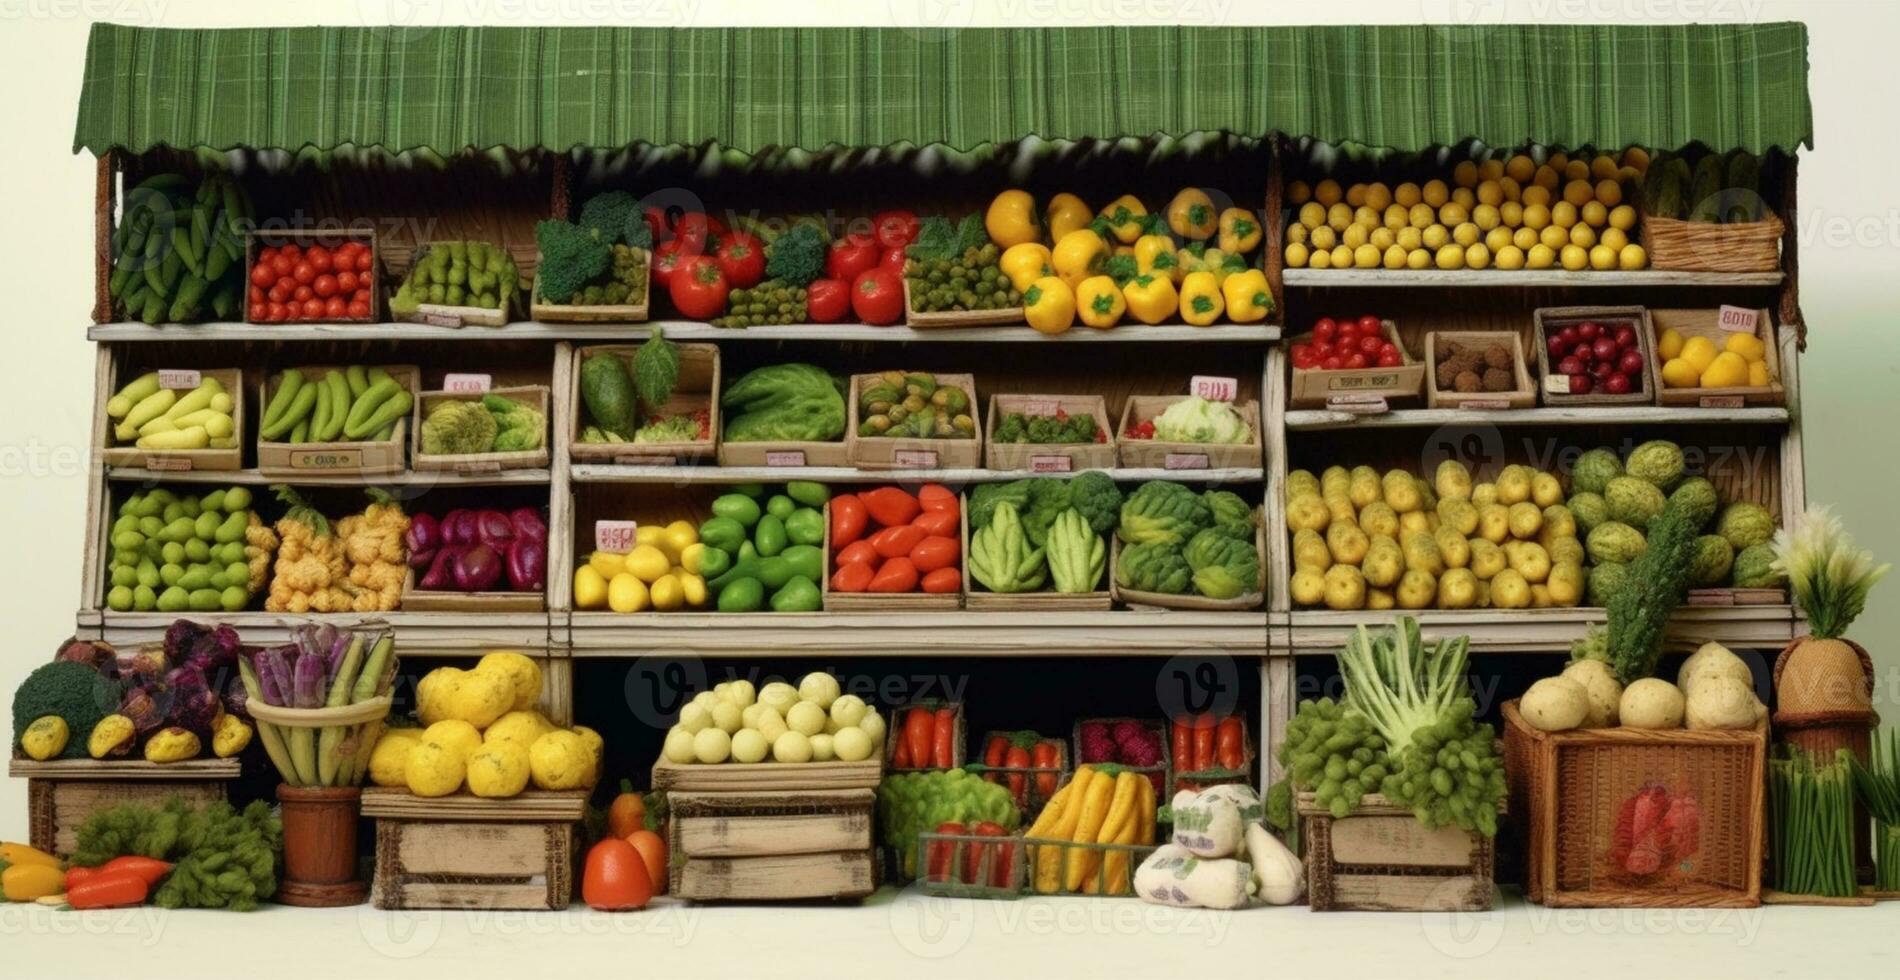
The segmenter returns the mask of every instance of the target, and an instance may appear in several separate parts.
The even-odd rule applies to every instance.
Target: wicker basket
[[[1658,217],[1645,214],[1641,222],[1640,241],[1648,256],[1650,267],[1657,270],[1738,273],[1775,272],[1780,266],[1779,245],[1785,230],[1782,222],[1772,215],[1761,221],[1723,224]]]
[[[1832,760],[1839,749],[1846,749],[1864,764],[1869,761],[1873,730],[1879,726],[1879,715],[1869,708],[1820,711],[1790,711],[1787,697],[1781,697],[1782,704],[1771,719],[1776,738],[1801,749],[1819,760]],[[1857,796],[1855,807],[1854,846],[1857,875],[1864,881],[1872,881],[1874,868],[1868,812]],[[1843,640],[1854,652],[1861,666],[1862,691],[1870,701],[1874,690],[1875,668],[1869,652],[1855,641]],[[1792,654],[1812,637],[1802,636],[1788,644],[1777,657],[1773,666],[1773,683],[1778,696],[1785,690],[1783,676]]]
[[[1549,906],[1646,908],[1755,907],[1761,902],[1767,725],[1744,731],[1657,731],[1626,728],[1541,732],[1527,725],[1513,699],[1503,705],[1505,756],[1513,812],[1525,849],[1525,893],[1528,900]],[[1616,861],[1618,816],[1638,793],[1661,787],[1671,800],[1692,799],[1699,814],[1693,846],[1682,845],[1683,853],[1666,855],[1652,873],[1631,874],[1629,857]]]

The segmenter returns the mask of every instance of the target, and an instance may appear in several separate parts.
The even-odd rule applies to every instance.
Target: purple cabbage
[[[192,641],[183,659],[175,662],[200,667],[207,675],[216,676],[235,667],[241,644],[237,632],[229,625],[219,625],[199,633]]]

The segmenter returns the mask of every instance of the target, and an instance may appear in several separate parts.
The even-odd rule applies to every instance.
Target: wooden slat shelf
[[[446,327],[415,323],[386,323],[361,325],[212,323],[149,325],[132,321],[89,326],[86,337],[95,342],[218,341],[448,340],[477,341],[637,340],[647,335],[649,326],[660,326],[675,341],[748,341],[1056,343],[1176,343],[1185,341],[1249,343],[1271,343],[1281,338],[1280,326],[1269,324],[1190,326],[1125,324],[1105,331],[1078,326],[1060,335],[1044,335],[1024,325],[999,327],[949,328],[876,327],[863,324],[796,324],[735,329],[714,327],[699,321],[663,320],[645,324],[609,324],[514,322],[498,327]]]
[[[1657,424],[1739,424],[1784,425],[1792,419],[1789,409],[1777,406],[1733,409],[1645,406],[1605,406],[1601,407],[1547,407],[1493,410],[1444,409],[1401,409],[1381,413],[1363,414],[1332,410],[1288,410],[1284,415],[1286,429],[1293,430],[1434,427],[1458,425],[1535,426]]]
[[[1623,288],[1660,287],[1700,287],[1717,288],[1778,286],[1782,281],[1782,273],[1722,273],[1652,270],[1624,271],[1570,271],[1561,269],[1504,271],[1494,270],[1287,269],[1283,274],[1286,287],[1310,288],[1433,287],[1460,288],[1492,287]]]
[[[548,469],[527,469],[461,473],[453,471],[407,471],[391,474],[366,475],[358,474],[330,474],[320,470],[312,470],[296,476],[265,475],[252,468],[220,472],[204,470],[174,471],[127,467],[107,467],[105,476],[112,481],[152,484],[159,483],[192,483],[258,485],[285,483],[301,486],[403,486],[407,487],[452,486],[548,485],[552,477]]]
[[[394,632],[398,649],[406,655],[454,655],[485,652],[495,649],[518,649],[528,652],[551,650],[549,613],[430,613],[397,611],[382,613],[298,614],[258,612],[182,614],[197,621],[229,624],[238,630],[248,645],[269,645],[286,641],[291,627],[302,623],[327,622],[341,628],[389,627]],[[103,639],[121,647],[161,641],[165,630],[178,616],[164,613],[125,613],[92,610],[80,612],[77,623],[80,637]]]
[[[1427,610],[1386,612],[1305,610],[1274,614],[1275,655],[1314,656],[1335,654],[1361,622],[1373,628],[1406,613],[1418,619],[1426,636],[1469,635],[1474,650],[1490,652],[1564,652],[1590,626],[1605,622],[1607,612],[1601,608],[1582,608],[1506,610]],[[1779,649],[1796,635],[1793,608],[1787,605],[1679,607],[1671,618],[1666,635],[1671,644],[1692,646],[1713,640],[1736,648]]]
[[[762,653],[937,657],[949,654],[965,656],[1170,656],[1185,649],[1264,656],[1269,622],[1266,611],[1214,613],[1171,611],[1126,611],[1079,613],[996,613],[963,610],[922,614],[774,613],[740,614],[699,613],[627,614],[576,612],[569,619],[573,657],[625,657],[656,649],[702,656],[758,657]]]
[[[602,464],[572,464],[569,477],[573,483],[617,483],[677,485],[698,484],[726,484],[804,480],[831,483],[911,483],[932,482],[953,485],[1006,482],[1038,475],[1025,471],[977,469],[934,470],[861,470],[850,467],[733,467],[711,466],[637,466]],[[1196,484],[1241,484],[1262,482],[1265,470],[1257,468],[1190,470],[1168,470],[1153,468],[1117,468],[1104,471],[1119,483],[1136,483],[1152,480],[1170,480]]]

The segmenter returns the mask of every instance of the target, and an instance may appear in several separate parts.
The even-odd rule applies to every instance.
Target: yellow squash
[[[1054,274],[1050,249],[1038,242],[1024,242],[1009,247],[1000,255],[999,268],[1018,292],[1026,292],[1037,279]]]
[[[1063,192],[1051,198],[1044,210],[1044,224],[1051,242],[1058,242],[1069,232],[1086,227],[1095,216],[1082,199],[1071,193]]]
[[[1243,324],[1263,321],[1273,307],[1272,296],[1264,272],[1256,268],[1229,276],[1221,285],[1228,317],[1232,322]]]
[[[1177,284],[1184,274],[1177,261],[1172,239],[1164,234],[1149,234],[1141,237],[1134,243],[1133,254],[1139,275],[1152,275],[1166,277]]]
[[[1070,232],[1058,241],[1052,253],[1051,262],[1056,275],[1076,288],[1084,280],[1100,273],[1109,256],[1108,245],[1100,235],[1091,230],[1085,228]]]
[[[1040,219],[1033,198],[1028,192],[1018,189],[1004,190],[991,202],[985,216],[985,227],[990,239],[1003,248],[1038,240],[1041,232]]]
[[[1113,237],[1124,244],[1132,244],[1146,229],[1148,212],[1140,200],[1133,195],[1125,194],[1111,202],[1098,214],[1098,218],[1104,222]]]
[[[1099,329],[1106,329],[1116,326],[1127,307],[1125,298],[1113,279],[1105,275],[1097,275],[1084,280],[1075,288],[1077,313],[1085,325]]]
[[[1222,211],[1219,220],[1218,246],[1222,251],[1232,254],[1243,254],[1251,251],[1259,244],[1262,234],[1261,225],[1253,213],[1244,208],[1230,207]]]
[[[1123,291],[1129,313],[1138,320],[1149,325],[1159,324],[1175,314],[1178,303],[1178,296],[1172,281],[1164,276],[1143,275],[1125,285]]]
[[[0,890],[8,902],[29,902],[64,892],[64,873],[56,866],[29,863],[8,866],[0,874]]]
[[[1187,275],[1182,282],[1180,292],[1180,310],[1183,320],[1189,324],[1199,326],[1212,324],[1222,315],[1225,305],[1217,275],[1209,271],[1199,271]]]
[[[1176,236],[1191,240],[1204,240],[1214,235],[1217,228],[1217,211],[1209,195],[1197,188],[1189,187],[1179,191],[1166,208],[1166,218],[1168,227]]]
[[[1076,298],[1068,284],[1058,277],[1045,276],[1031,283],[1023,293],[1025,315],[1028,323],[1033,329],[1046,334],[1064,333],[1072,327],[1076,312]]]

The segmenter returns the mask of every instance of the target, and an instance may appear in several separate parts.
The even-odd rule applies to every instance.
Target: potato
[[[1509,509],[1501,504],[1493,503],[1479,506],[1478,536],[1496,544],[1501,544],[1510,538],[1509,525]]]
[[[1476,608],[1487,608],[1491,606],[1490,593],[1490,584],[1488,580],[1478,580]]]
[[[1585,561],[1586,551],[1581,541],[1575,537],[1557,537],[1546,543],[1541,541],[1553,564],[1567,562],[1581,566]]]
[[[1436,577],[1432,573],[1416,568],[1407,570],[1401,579],[1396,592],[1398,607],[1405,609],[1420,609],[1429,608],[1435,601],[1438,589]]]
[[[1324,538],[1315,530],[1308,528],[1303,528],[1296,531],[1293,538],[1292,555],[1295,568],[1312,568],[1322,572],[1332,564],[1331,552]]]
[[[1366,595],[1366,583],[1359,569],[1353,565],[1339,564],[1329,569],[1324,575],[1324,602],[1328,608],[1341,611],[1356,610],[1364,606]]]
[[[1586,578],[1582,567],[1574,561],[1552,563],[1546,583],[1553,603],[1558,606],[1573,607],[1580,603],[1586,586]]]
[[[1470,551],[1469,566],[1478,579],[1486,582],[1508,566],[1504,551],[1494,542],[1480,537],[1467,540]]]
[[[1679,670],[1677,684],[1686,697],[1693,697],[1694,689],[1705,679],[1731,677],[1752,688],[1753,676],[1747,664],[1721,644],[1712,641],[1706,643],[1687,659]]]
[[[1331,512],[1321,497],[1316,494],[1303,493],[1289,498],[1287,513],[1287,521],[1289,528],[1295,531],[1308,530],[1317,532],[1325,530],[1331,519]]]
[[[1541,509],[1529,501],[1523,501],[1509,506],[1507,513],[1507,524],[1510,535],[1520,540],[1526,540],[1535,538],[1542,526],[1543,517]]]
[[[1412,511],[1399,515],[1399,525],[1398,536],[1401,540],[1405,537],[1417,533],[1431,533],[1435,528],[1433,521],[1436,516],[1424,511]]]
[[[1525,721],[1533,727],[1543,731],[1563,731],[1578,728],[1589,714],[1589,700],[1585,688],[1575,680],[1561,675],[1541,679],[1534,683],[1520,700],[1519,709]]]
[[[1344,493],[1328,493],[1323,499],[1330,513],[1330,521],[1337,523],[1356,523],[1356,510],[1349,496]]]
[[[1325,572],[1309,567],[1301,567],[1293,573],[1289,581],[1289,593],[1295,605],[1310,606],[1319,604],[1325,595],[1326,587]]]
[[[1561,503],[1564,499],[1561,483],[1553,474],[1538,472],[1530,479],[1530,500],[1540,508],[1547,508]]]
[[[1328,527],[1326,534],[1327,546],[1335,564],[1358,565],[1365,558],[1370,542],[1367,535],[1355,524],[1348,522],[1335,522]]]
[[[1547,585],[1540,583],[1530,584],[1531,598],[1531,608],[1550,608],[1554,605]]]
[[[1643,678],[1632,683],[1624,689],[1618,708],[1619,723],[1626,727],[1656,730],[1681,728],[1685,707],[1685,700],[1682,693],[1676,686],[1658,678]]]
[[[1296,469],[1289,472],[1286,479],[1286,496],[1289,502],[1296,497],[1310,492],[1314,496],[1320,496],[1320,484],[1318,479],[1311,471],[1303,469]]]
[[[1623,687],[1606,662],[1595,660],[1579,660],[1568,665],[1561,674],[1582,685],[1588,698],[1588,712],[1580,727],[1589,728],[1615,727],[1618,723],[1620,703],[1623,693]]]
[[[1441,500],[1468,500],[1472,492],[1472,480],[1468,468],[1458,460],[1448,459],[1439,463],[1434,473],[1434,482],[1436,491]]]
[[[1529,607],[1532,599],[1529,584],[1517,570],[1508,568],[1496,574],[1490,581],[1490,594],[1491,604],[1498,608],[1520,609]]]
[[[1384,499],[1381,478],[1377,470],[1372,467],[1362,465],[1351,470],[1348,491],[1348,495],[1356,507],[1363,508],[1374,502]]]
[[[1512,569],[1516,570],[1527,582],[1541,584],[1547,580],[1551,567],[1551,563],[1548,555],[1536,542],[1524,541],[1512,541],[1503,546],[1504,553]]]
[[[1367,534],[1377,536],[1381,535],[1396,540],[1400,523],[1399,515],[1388,505],[1381,500],[1367,505],[1358,512],[1358,524]]]
[[[1462,569],[1468,565],[1470,558],[1470,547],[1466,538],[1454,528],[1442,525],[1433,532],[1433,538],[1445,567],[1451,569]]]
[[[1379,536],[1372,539],[1360,568],[1368,585],[1386,589],[1397,583],[1405,570],[1406,563],[1399,545],[1390,537]]]
[[[1380,611],[1390,610],[1396,608],[1396,597],[1391,590],[1382,588],[1371,588],[1367,590],[1366,609]]]
[[[1567,507],[1561,504],[1553,504],[1542,508],[1542,526],[1539,532],[1539,542],[1548,549],[1549,541],[1561,537],[1575,537],[1577,533],[1577,526],[1574,516]]]
[[[1345,467],[1336,465],[1329,467],[1323,471],[1319,479],[1320,490],[1323,496],[1348,493],[1351,481],[1350,473]]]
[[[1438,587],[1437,605],[1441,608],[1450,609],[1465,609],[1474,607],[1478,597],[1479,581],[1469,568],[1455,568],[1446,572],[1439,580]]]
[[[1421,510],[1428,512],[1434,512],[1438,502],[1437,495],[1431,483],[1419,477],[1413,477],[1420,498]]]
[[[1382,481],[1385,501],[1398,513],[1403,514],[1420,510],[1423,505],[1416,478],[1406,472],[1394,469],[1386,473]]]
[[[1402,546],[1407,569],[1424,571],[1435,578],[1444,571],[1445,566],[1433,535],[1420,531],[1411,533],[1403,539]]]
[[[1497,486],[1493,481],[1474,485],[1469,499],[1473,505],[1480,508],[1498,502],[1498,493]]]
[[[1685,694],[1684,718],[1686,727],[1692,730],[1751,728],[1756,722],[1756,699],[1751,687],[1733,676],[1703,675],[1693,679],[1697,682]]]
[[[1504,468],[1496,482],[1496,502],[1508,506],[1530,500],[1532,472],[1526,467],[1515,464]]]
[[[1442,526],[1449,526],[1462,535],[1468,537],[1476,530],[1478,523],[1478,508],[1467,499],[1457,498],[1441,499],[1436,509],[1436,513]]]

